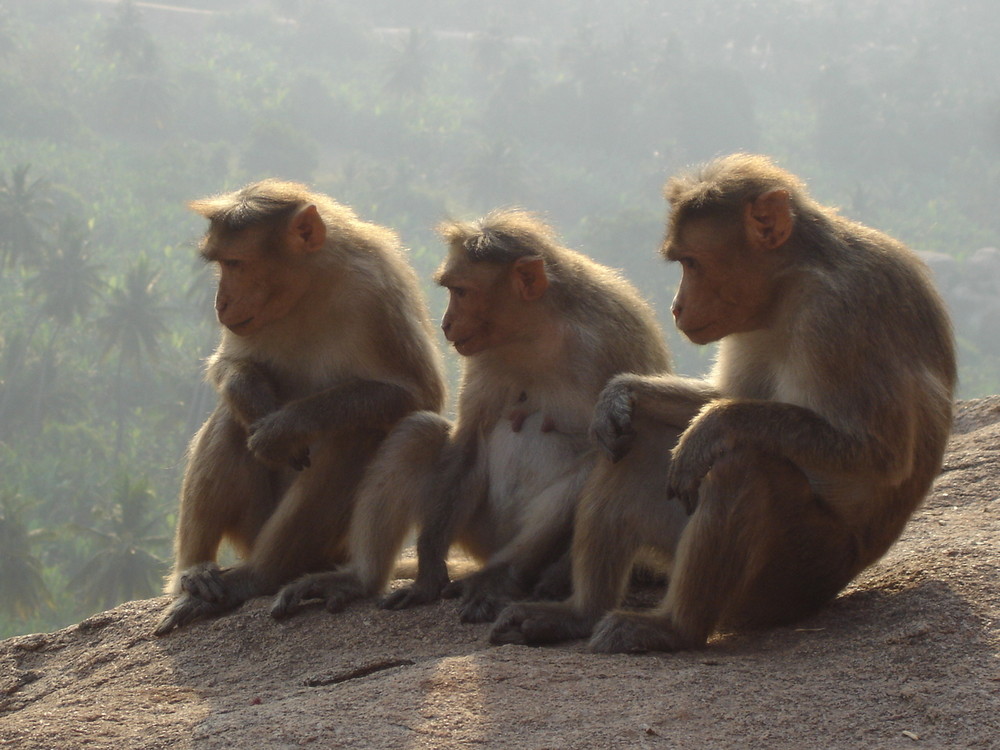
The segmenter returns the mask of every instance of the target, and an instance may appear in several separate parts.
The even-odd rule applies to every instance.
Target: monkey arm
[[[209,367],[208,376],[236,421],[245,429],[249,430],[251,425],[276,410],[279,404],[277,393],[271,376],[262,364],[249,360],[220,357],[214,359]]]
[[[277,467],[290,465],[299,471],[309,465],[309,444],[326,431],[347,429],[388,430],[403,417],[418,407],[417,396],[410,390],[400,385],[373,380],[354,379],[306,397],[292,401],[250,425],[248,447],[255,456],[266,464]]]
[[[690,512],[696,506],[698,487],[714,462],[722,453],[745,446],[786,458],[808,474],[845,475],[873,474],[885,476],[895,474],[906,461],[906,440],[898,441],[905,446],[892,445],[875,437],[879,433],[865,428],[870,418],[861,423],[853,434],[835,426],[821,414],[796,404],[762,401],[721,399],[705,407],[682,435],[672,454],[672,462],[668,479],[668,490],[682,500]],[[878,421],[899,424],[901,432],[907,432],[905,415],[882,414],[873,417]]]
[[[636,434],[633,424],[634,417],[645,417],[683,430],[708,402],[719,397],[719,391],[708,381],[669,375],[647,376],[628,373],[616,376],[610,380],[601,393],[595,408],[591,432],[615,463],[630,450]]]

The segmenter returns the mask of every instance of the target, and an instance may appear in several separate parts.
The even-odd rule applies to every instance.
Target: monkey
[[[411,411],[441,411],[445,397],[443,362],[419,283],[394,231],[359,219],[353,210],[301,184],[268,179],[229,193],[190,202],[189,207],[210,222],[199,253],[219,270],[215,312],[222,327],[219,345],[207,363],[207,376],[219,395],[217,405],[190,445],[175,536],[173,568],[165,592],[175,597],[155,631],[159,636],[198,618],[227,611],[252,597],[275,593],[281,585],[309,571],[322,570],[345,561],[350,521],[363,472],[392,428]],[[215,562],[221,541],[228,539],[242,560],[224,571]]]
[[[604,454],[580,495],[572,545],[573,590],[566,601],[513,603],[496,620],[489,636],[494,643],[542,644],[586,637],[593,652],[672,651],[705,647],[711,635],[786,625],[815,613],[893,544],[939,472],[949,429],[957,370],[950,319],[923,263],[897,239],[847,219],[811,198],[803,182],[763,155],[733,154],[672,178],[664,189],[671,209],[662,255],[683,269],[671,309],[678,329],[695,344],[720,343],[708,379],[623,374],[611,380],[598,400],[591,429]],[[653,547],[669,568],[664,597],[649,611],[620,609],[628,566],[637,548]]]
[[[338,571],[310,575],[283,588],[271,610],[278,617],[293,613],[304,599],[319,598],[334,612],[358,597],[374,597],[384,591],[406,529],[418,525],[416,577],[412,585],[395,590],[380,602],[384,608],[401,609],[447,597],[461,597],[460,620],[467,622],[490,622],[505,604],[528,595],[561,599],[569,588],[569,548],[576,497],[598,454],[587,434],[597,397],[609,379],[619,373],[655,374],[672,371],[663,333],[650,306],[620,274],[560,244],[552,228],[535,215],[518,208],[492,212],[474,223],[446,221],[437,228],[449,250],[435,280],[449,292],[449,304],[441,322],[444,335],[463,359],[455,422],[425,412],[409,416],[394,430],[365,480],[351,534],[351,563]],[[445,560],[454,542],[483,567],[450,583]]]

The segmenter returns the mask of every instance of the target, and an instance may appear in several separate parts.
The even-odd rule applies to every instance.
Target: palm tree
[[[39,415],[46,388],[51,382],[56,358],[54,348],[61,331],[77,319],[84,317],[104,285],[99,273],[100,266],[92,261],[88,252],[88,244],[92,223],[86,223],[74,216],[68,216],[58,225],[54,244],[46,250],[37,273],[26,282],[26,289],[42,302],[35,320],[29,328],[29,344],[40,316],[49,316],[54,322],[48,345],[42,360],[43,366],[40,381],[36,390],[35,417]]]
[[[19,619],[27,619],[52,606],[52,598],[43,580],[41,562],[31,551],[31,543],[46,531],[29,531],[22,518],[24,503],[19,501],[13,492],[5,491],[0,497],[0,611]]]
[[[150,33],[143,27],[141,14],[131,0],[122,0],[116,7],[103,32],[103,47],[108,54],[124,62],[129,69],[147,74],[157,68],[159,62],[158,53]]]
[[[0,175],[0,272],[8,263],[15,264],[23,258],[35,258],[40,256],[42,237],[39,227],[45,224],[43,217],[47,209],[51,208],[52,202],[49,196],[50,184],[43,178],[29,179],[30,164],[23,164],[12,167],[9,180],[5,175]]]
[[[428,47],[425,35],[414,27],[409,32],[404,48],[397,57],[386,66],[386,81],[384,87],[385,92],[404,100],[415,98],[423,93],[430,71]]]
[[[124,437],[124,396],[122,387],[124,368],[129,365],[136,375],[140,373],[144,362],[157,360],[159,352],[159,338],[168,330],[164,320],[166,309],[162,302],[162,297],[154,287],[159,273],[150,268],[149,259],[142,254],[134,265],[128,270],[122,283],[112,285],[104,316],[98,322],[98,327],[105,343],[100,359],[105,360],[114,349],[118,354],[115,376],[115,392],[117,403],[115,460],[120,456]]]
[[[88,312],[94,300],[105,286],[99,272],[101,267],[92,261],[88,252],[89,236],[92,225],[74,216],[67,216],[58,226],[54,243],[45,253],[36,275],[27,281],[26,287],[36,298],[41,300],[40,314],[47,315],[55,321],[57,330],[65,327]]]
[[[90,609],[105,610],[125,601],[151,596],[159,590],[165,570],[165,562],[150,552],[149,548],[165,543],[169,537],[154,533],[163,524],[160,517],[150,515],[150,509],[154,502],[154,495],[146,478],[135,480],[123,474],[118,481],[118,487],[110,508],[101,514],[101,520],[97,527],[73,525],[73,529],[95,540],[98,544],[98,550],[70,581],[70,589],[79,593],[82,604]]]

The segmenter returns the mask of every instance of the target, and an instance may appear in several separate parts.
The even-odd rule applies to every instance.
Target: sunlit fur
[[[505,333],[492,339],[489,347],[463,359],[455,424],[418,415],[405,420],[386,444],[385,471],[364,495],[357,515],[371,531],[352,537],[352,566],[347,570],[309,578],[284,590],[275,605],[276,614],[289,614],[304,594],[323,597],[336,608],[355,596],[373,596],[384,589],[409,519],[416,519],[422,530],[418,541],[419,573],[412,587],[395,591],[384,603],[398,609],[438,598],[448,580],[444,564],[449,547],[455,542],[485,565],[480,571],[456,583],[445,593],[463,596],[462,619],[490,620],[509,598],[528,594],[536,584],[564,591],[568,582],[566,559],[576,497],[597,456],[587,436],[596,398],[610,377],[623,372],[651,374],[670,371],[668,353],[651,309],[619,274],[559,244],[551,228],[523,211],[498,211],[472,223],[449,222],[438,228],[450,249],[437,279],[450,288],[469,288],[468,294],[492,294],[489,306],[476,305],[481,324]],[[518,277],[519,260],[534,258],[529,281]],[[460,318],[468,308],[460,305],[448,307]],[[521,297],[518,291],[524,283],[532,287]],[[546,289],[537,299],[533,290]]]
[[[252,231],[264,239],[258,255],[268,262],[292,262],[287,226],[309,206],[317,207],[325,240],[319,251],[295,260],[307,264],[308,293],[285,317],[246,337],[223,329],[220,344],[208,362],[207,375],[220,394],[217,408],[192,442],[184,481],[175,544],[175,561],[166,592],[179,597],[161,624],[160,633],[198,616],[224,610],[252,596],[274,592],[282,584],[308,571],[327,568],[346,560],[346,544],[356,492],[365,469],[388,431],[407,413],[418,410],[439,411],[444,399],[442,366],[419,285],[394,232],[362,221],[348,208],[299,184],[267,180],[231,193],[191,203],[192,208],[211,221],[202,249],[208,259],[225,256],[225,245]],[[219,573],[210,567],[224,538],[245,558],[233,568]]]
[[[722,237],[740,236],[716,271],[758,256],[781,276],[780,284],[764,279],[770,297],[766,325],[722,337],[713,371],[705,382],[667,377],[620,376],[601,394],[594,429],[617,463],[602,462],[581,494],[574,543],[574,594],[565,604],[515,605],[500,616],[491,635],[495,642],[541,643],[591,635],[590,647],[597,651],[671,650],[701,646],[719,629],[759,627],[794,621],[814,612],[889,548],[926,494],[939,469],[949,431],[956,373],[952,332],[946,311],[920,260],[899,242],[814,203],[799,180],[761,156],[733,155],[669,181],[666,192],[672,209],[665,247],[667,257],[688,256],[697,270],[700,248],[674,246],[689,221],[714,221]],[[642,544],[656,546],[673,564],[664,600],[650,613],[610,611],[620,603],[631,558]],[[700,278],[689,289],[687,305],[703,290],[725,293],[725,286]],[[694,512],[678,528],[664,508],[680,505]],[[784,242],[772,247],[767,240],[792,221]]]

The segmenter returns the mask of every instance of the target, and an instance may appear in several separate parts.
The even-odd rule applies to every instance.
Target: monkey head
[[[674,218],[663,251],[664,258],[681,264],[682,278],[671,307],[677,328],[693,343],[705,344],[717,341],[731,334],[753,331],[768,326],[774,306],[780,301],[783,271],[788,265],[787,253],[783,252],[792,233],[794,219],[787,190],[772,190],[747,201],[735,212],[682,213],[675,205]]]
[[[462,249],[453,249],[437,277],[438,283],[449,291],[449,303],[442,320],[442,329],[445,336],[459,354],[469,356],[509,344],[529,340],[537,328],[538,310],[535,304],[544,297],[548,284],[544,261],[537,257],[522,257],[510,262],[470,261]]]
[[[287,317],[300,302],[314,283],[318,269],[315,256],[324,246],[326,239],[326,227],[315,205],[308,205],[297,210],[287,219],[276,224],[262,223],[235,230],[212,226],[202,244],[202,256],[206,261],[216,263],[218,268],[218,286],[215,305],[219,322],[237,336],[249,336]]]

